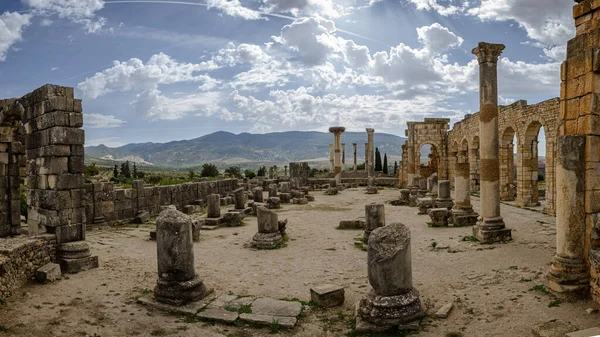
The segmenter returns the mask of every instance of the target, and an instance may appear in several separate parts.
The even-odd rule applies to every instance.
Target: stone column
[[[288,167],[286,164],[284,167],[284,177],[287,177],[288,175]]]
[[[257,214],[258,232],[254,236],[252,240],[252,246],[259,249],[271,249],[275,248],[282,243],[282,236],[279,230],[279,226],[278,215],[264,207],[257,207]]]
[[[245,191],[244,186],[233,191],[233,197],[236,211],[237,210],[244,210],[245,208]]]
[[[374,176],[374,129],[370,128],[366,129],[368,136],[368,177]]]
[[[480,67],[480,111],[479,122],[480,144],[480,197],[481,203],[480,210],[482,218],[481,222],[473,228],[473,234],[482,243],[490,243],[511,240],[511,230],[506,228],[503,219],[500,214],[499,154],[498,107],[497,64],[498,58],[505,47],[500,44],[492,44],[481,42],[472,52],[477,56]]]
[[[357,143],[353,143],[353,170],[356,171],[357,169]]]
[[[373,203],[365,206],[365,227],[363,239],[364,243],[368,243],[369,237],[371,232],[377,228],[385,226],[385,210],[383,204],[377,204]]]
[[[441,180],[438,184],[438,194],[437,198],[434,203],[436,208],[446,208],[449,210],[453,209],[454,203],[451,198],[451,186],[449,180]]]
[[[263,190],[262,187],[257,187],[252,190],[253,194],[253,201],[256,203],[260,203],[264,202]]]
[[[585,257],[586,245],[585,180],[586,173],[585,164],[586,139],[584,135],[558,136],[557,149],[556,180],[558,193],[556,206],[557,250],[549,274],[547,275],[549,288],[558,292],[585,290],[589,288],[589,276]]]
[[[356,330],[360,332],[373,332],[380,333],[409,322],[418,319],[424,315],[424,309],[421,304],[418,291],[413,287],[412,278],[410,231],[405,225],[398,223],[375,229],[371,234],[368,252],[368,279],[373,289],[359,302],[356,320]]]
[[[334,160],[334,169],[335,179],[337,184],[341,184],[341,174],[342,170],[341,165],[341,151],[340,147],[341,135],[345,130],[345,127],[331,127],[328,131],[334,134],[334,149],[335,153]]]
[[[342,142],[341,146],[342,151],[341,168],[343,172],[345,169],[345,145],[347,144],[343,143]]]
[[[207,217],[210,218],[218,218],[221,216],[220,203],[220,195],[216,194],[212,194],[208,196],[207,205]]]
[[[192,222],[190,217],[172,208],[168,208],[159,215],[156,222],[157,232],[156,231],[158,272],[159,277],[153,293],[157,301],[174,305],[181,305],[202,299],[209,294],[212,290],[207,289],[203,282],[195,273],[192,231]]]
[[[333,144],[329,144],[329,152],[330,168],[330,172],[334,173],[334,159]]]
[[[471,226],[476,224],[478,218],[478,214],[474,212],[470,200],[470,174],[469,163],[455,163],[455,202],[452,211],[452,221],[455,226]]]

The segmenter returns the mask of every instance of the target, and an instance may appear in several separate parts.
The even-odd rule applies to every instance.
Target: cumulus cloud
[[[230,66],[234,66],[240,64],[253,64],[261,62],[267,62],[272,58],[266,53],[265,53],[261,47],[257,45],[243,43],[236,46],[234,43],[230,42],[226,48],[219,50],[213,58],[216,63]]]
[[[295,16],[300,16],[304,15],[309,16],[321,16],[334,19],[341,17],[350,13],[350,8],[345,8],[345,6],[337,4],[332,0],[263,0],[263,5],[260,10],[271,12],[289,13]]]
[[[173,97],[168,97],[164,95],[157,89],[151,89],[138,94],[132,104],[138,114],[143,115],[152,120],[175,120],[180,119],[191,113],[195,113],[199,116],[210,116],[216,113],[219,113],[221,108],[218,104],[220,100],[220,93],[216,92],[195,93]]]
[[[258,11],[245,7],[241,4],[239,0],[207,0],[207,5],[208,9],[215,8],[221,11],[225,14],[229,16],[242,18],[248,20],[257,20],[262,18],[261,13]]]
[[[447,28],[435,22],[434,24],[417,28],[417,33],[419,41],[433,54],[437,54],[445,51],[449,49],[460,47],[463,42],[463,38],[456,35]]]
[[[410,2],[414,4],[418,10],[434,11],[441,15],[446,16],[457,14],[464,12],[469,5],[469,1],[465,0],[446,1],[453,3],[459,3],[458,7],[452,4],[440,4],[440,1],[436,0],[410,0]]]
[[[78,88],[82,90],[85,96],[91,98],[96,98],[107,93],[115,91],[127,91],[137,89],[155,89],[158,84],[170,84],[182,82],[196,82],[215,83],[211,77],[205,74],[198,74],[199,72],[216,69],[217,65],[212,60],[198,63],[180,63],[172,59],[170,56],[163,53],[153,55],[146,63],[136,58],[123,62],[115,61],[113,67],[100,72],[78,84]]]
[[[94,33],[99,32],[106,23],[106,19],[102,17],[96,17],[96,12],[102,9],[105,4],[103,0],[22,0],[23,3],[31,8],[36,15],[49,16],[57,16],[63,19],[67,19],[73,22],[83,25],[87,33]]]
[[[14,12],[4,12],[0,17],[0,61],[5,61],[6,59],[7,53],[13,44],[21,40],[22,40],[23,29],[30,24],[31,15],[27,14],[21,14]]]
[[[113,115],[106,115],[91,113],[84,113],[84,123],[86,127],[95,128],[117,128],[126,122],[117,118]]]

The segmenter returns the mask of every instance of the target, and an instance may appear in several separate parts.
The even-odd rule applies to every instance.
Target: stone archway
[[[515,201],[515,186],[514,182],[515,180],[514,141],[516,132],[512,127],[508,127],[501,133],[500,142],[500,198],[504,201]]]
[[[447,133],[449,126],[450,119],[442,118],[425,118],[424,122],[407,122],[407,129],[405,133],[408,138],[406,144],[408,166],[407,175],[407,181],[411,182],[414,175],[419,175],[419,168],[420,147],[425,144],[431,144],[435,146],[438,152],[439,159],[438,172],[438,180],[446,180],[449,178],[448,157],[448,137]]]
[[[520,130],[517,157],[517,166],[518,170],[517,175],[517,205],[524,207],[531,207],[540,205],[538,181],[538,170],[539,166],[538,151],[539,135],[540,129],[544,129],[546,139],[551,139],[548,132],[547,123],[541,118],[530,118],[525,121],[525,127]],[[553,154],[546,156],[546,168],[553,166]],[[551,181],[551,190],[546,192],[550,195],[554,193],[553,188],[554,184]],[[553,209],[552,205],[549,209]]]

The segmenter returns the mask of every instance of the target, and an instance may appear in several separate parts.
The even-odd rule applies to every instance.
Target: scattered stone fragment
[[[533,335],[537,337],[565,337],[565,334],[578,330],[576,329],[578,328],[569,323],[561,320],[552,320],[543,323],[533,327],[532,330]],[[592,335],[587,335],[588,337]]]
[[[447,318],[452,310],[453,308],[453,302],[449,302],[444,305],[439,309],[437,311],[434,315],[438,318]]]
[[[310,289],[311,297],[311,301],[313,302],[318,306],[324,308],[328,308],[343,305],[345,298],[344,289],[343,287],[331,284],[326,284],[317,286]]]
[[[56,280],[61,277],[60,265],[53,263],[48,263],[43,266],[37,269],[35,273],[35,280],[41,283],[52,282]]]
[[[147,222],[150,218],[150,214],[146,211],[140,211],[135,217],[133,222],[137,224],[142,224]]]
[[[595,337],[600,335],[600,328],[598,327],[594,327],[588,329],[571,332],[566,334],[565,337]]]

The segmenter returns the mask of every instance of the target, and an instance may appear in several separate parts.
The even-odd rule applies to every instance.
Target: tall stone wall
[[[186,205],[196,204],[201,200],[206,201],[208,194],[218,194],[224,197],[228,195],[238,188],[238,179],[229,179],[217,181],[191,183],[163,186],[145,186],[142,181],[134,181],[133,188],[129,189],[116,188],[114,183],[92,183],[85,184],[85,213],[90,222],[96,224],[110,224],[116,221],[127,221],[132,219],[141,211],[147,211],[151,215],[157,215],[161,210],[161,206],[174,205],[181,209]]]
[[[538,158],[537,149],[539,140],[538,133],[542,125],[545,133],[546,145],[546,172],[545,176],[546,190],[546,212],[554,215],[556,194],[555,183],[555,171],[556,139],[558,130],[559,106],[559,99],[555,98],[537,104],[529,105],[523,100],[499,108],[500,167],[500,181],[501,199],[508,200],[512,199],[514,185],[513,150],[517,146],[517,204],[524,207],[536,205],[539,201],[538,188]],[[477,176],[479,160],[476,152],[479,146],[479,113],[476,113],[455,124],[448,134],[450,153],[449,163],[451,168],[455,162],[465,159],[470,163],[472,185]],[[515,133],[517,138],[517,144],[512,144]],[[451,180],[453,182],[454,174],[450,170]]]
[[[310,173],[310,168],[308,164],[309,163],[301,162],[291,162],[290,164],[289,162],[290,174],[290,178],[296,178],[298,181],[299,186],[304,186],[308,185],[308,181]]]

